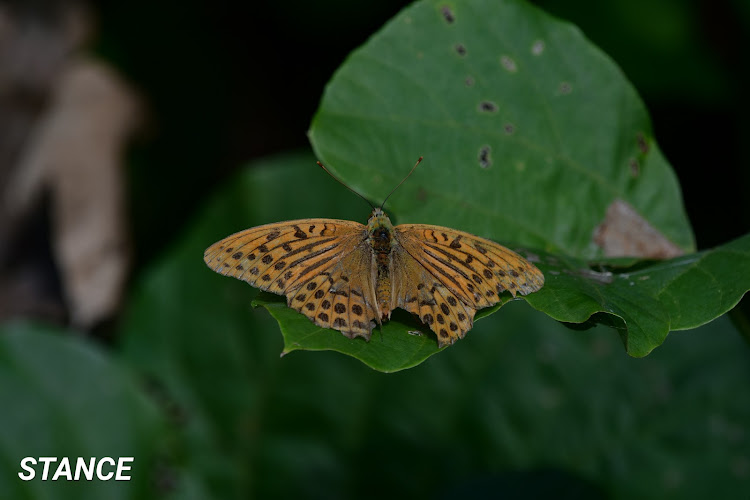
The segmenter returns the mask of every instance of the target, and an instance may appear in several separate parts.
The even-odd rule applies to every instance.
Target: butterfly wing
[[[430,272],[429,268],[421,264],[400,246],[396,246],[392,252],[393,262],[393,288],[391,309],[399,307],[419,316],[419,318],[435,332],[440,346],[464,336],[466,332],[472,328],[474,315],[477,308],[471,306],[469,301],[444,285],[440,279]]]
[[[452,229],[436,226],[416,224],[406,224],[394,227],[395,237],[398,244],[394,253],[394,300],[398,301],[395,305],[418,315],[437,334],[440,347],[463,337],[472,326],[476,310],[494,305],[500,301],[500,294],[507,290],[514,296],[518,293],[524,295],[538,290],[544,285],[544,276],[535,266],[516,253],[492,241]]]
[[[369,340],[374,323],[372,320],[380,317],[377,307],[375,297],[374,279],[372,275],[372,253],[368,244],[364,241],[352,249],[343,251],[338,262],[325,269],[294,291],[287,293],[287,299],[289,306],[303,313],[321,327],[339,330],[347,337],[352,338],[359,336]]]
[[[210,246],[204,253],[204,260],[209,267],[218,273],[240,279],[262,290],[286,296],[288,305],[308,317],[318,326],[337,329],[349,337],[360,336],[369,338],[372,327],[371,319],[378,317],[371,271],[371,252],[366,242],[366,227],[357,222],[332,219],[304,219],[260,226],[236,233]]]

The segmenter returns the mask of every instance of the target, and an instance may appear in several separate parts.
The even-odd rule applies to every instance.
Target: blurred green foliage
[[[112,354],[56,328],[26,323],[0,324],[0,397],[3,407],[0,423],[0,497],[8,499],[55,499],[59,498],[92,499],[128,499],[152,497],[158,474],[158,459],[166,449],[165,419],[156,404],[129,368],[112,359]],[[134,457],[131,470],[124,474],[132,476],[130,481],[51,481],[63,457],[69,457],[74,475],[76,458]],[[58,457],[48,468],[48,481],[41,481],[44,468],[42,464],[35,465],[35,479],[23,482],[19,477],[21,460],[26,457]],[[115,469],[106,466],[102,469],[105,474]]]

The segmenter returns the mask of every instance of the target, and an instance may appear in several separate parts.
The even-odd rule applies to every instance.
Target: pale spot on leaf
[[[531,49],[531,53],[535,56],[539,56],[543,53],[545,49],[545,45],[544,41],[540,40],[536,40],[532,45]]]
[[[500,62],[503,68],[509,72],[513,73],[517,72],[517,65],[514,59],[506,55],[500,57]]]
[[[678,256],[684,253],[679,247],[670,241],[637,212],[634,207],[622,200],[616,199],[609,205],[603,222],[594,230],[593,239],[594,243],[602,249],[605,256],[610,257],[621,257],[670,258]]]

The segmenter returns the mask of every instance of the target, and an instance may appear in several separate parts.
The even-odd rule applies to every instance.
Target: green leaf
[[[328,84],[309,133],[315,153],[349,185],[378,202],[399,182],[417,156],[424,155],[424,162],[388,203],[401,222],[431,223],[458,228],[488,238],[583,258],[602,255],[591,239],[612,201],[625,200],[672,243],[687,252],[694,249],[692,233],[683,208],[677,180],[654,140],[647,113],[638,95],[614,63],[583,37],[573,25],[552,18],[525,1],[511,0],[419,1],[399,14],[345,61]]]
[[[538,264],[546,279],[545,286],[538,292],[525,298],[533,307],[562,322],[583,323],[589,326],[600,323],[613,327],[619,332],[629,354],[636,356],[645,356],[664,341],[670,331],[699,327],[732,309],[750,288],[750,234],[718,248],[668,260],[637,264],[630,268],[607,267],[605,260],[593,265],[582,260],[543,253]]]
[[[362,339],[348,339],[336,330],[320,328],[312,323],[308,318],[288,307],[284,298],[263,292],[252,304],[265,307],[278,322],[284,337],[284,354],[297,350],[332,350],[353,356],[374,369],[384,372],[392,372],[412,367],[439,351],[436,340],[430,330],[417,319],[404,311],[396,311],[391,319],[373,332],[372,338],[368,343]]]
[[[0,427],[0,461],[3,471],[0,475],[0,488],[4,498],[69,499],[130,499],[155,498],[156,460],[163,447],[164,422],[153,404],[144,397],[128,372],[98,349],[64,332],[48,327],[12,323],[0,325],[0,399],[3,403],[2,420]],[[51,481],[63,457],[68,457],[74,475],[77,458],[132,457],[131,470],[123,473],[132,477],[129,481],[105,481],[95,480],[66,481],[64,476]],[[35,478],[24,482],[19,477],[21,460],[25,457],[58,457],[49,467],[47,481],[42,480],[44,465],[40,463],[34,466]],[[112,470],[106,463],[101,470],[106,474]]]

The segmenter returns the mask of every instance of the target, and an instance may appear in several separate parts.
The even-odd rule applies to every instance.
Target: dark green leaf
[[[546,278],[545,286],[538,292],[525,298],[532,306],[563,322],[574,323],[602,323],[617,329],[630,355],[643,356],[662,343],[670,331],[694,328],[712,320],[733,308],[750,288],[750,234],[719,248],[668,260],[640,264],[633,270],[612,267],[610,271],[598,264],[599,270],[593,269],[583,260],[542,253],[538,264]]]
[[[678,248],[693,250],[693,237],[683,209],[677,180],[654,140],[646,111],[638,95],[613,62],[584,38],[576,27],[552,18],[526,2],[511,0],[420,1],[402,12],[349,57],[329,82],[309,133],[315,153],[347,182],[379,203],[398,182],[420,154],[426,159],[388,203],[401,222],[431,223],[458,228],[485,237],[584,258],[602,255],[591,238],[613,200],[625,200]]]
[[[436,340],[432,332],[417,319],[404,311],[396,311],[391,320],[383,324],[382,329],[376,328],[373,332],[371,341],[367,342],[363,339],[348,339],[337,331],[318,327],[303,315],[287,307],[285,299],[271,294],[263,293],[254,301],[254,305],[264,306],[279,323],[284,339],[284,354],[300,349],[307,350],[332,350],[353,356],[373,368],[383,372],[392,372],[412,367],[439,351]]]

